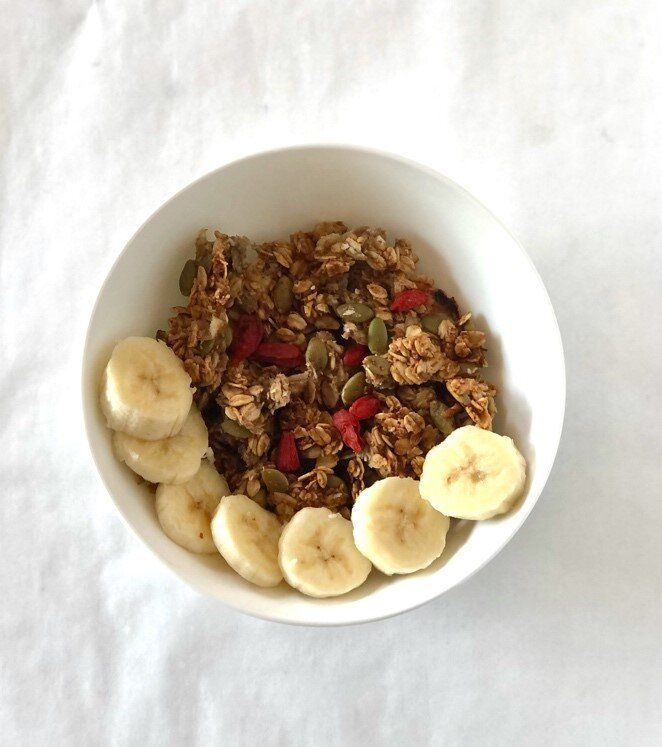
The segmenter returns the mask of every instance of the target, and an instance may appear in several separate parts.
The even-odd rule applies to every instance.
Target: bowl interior
[[[149,218],[129,242],[101,289],[90,323],[83,364],[84,415],[92,453],[103,480],[120,513],[135,532],[175,573],[195,588],[241,610],[264,617],[295,623],[340,624],[378,619],[417,606],[461,582],[492,558],[511,538],[536,502],[551,468],[561,432],[565,393],[564,365],[559,331],[548,296],[531,262],[511,235],[487,210],[454,183],[421,166],[393,156],[350,148],[310,147],[264,153],[223,167],[185,188]],[[181,265],[191,255],[195,235],[202,226],[245,235],[258,241],[281,237],[325,219],[341,219],[350,225],[380,225],[393,236],[410,238],[420,257],[422,269],[434,277],[438,286],[456,296],[462,309],[471,310],[488,336],[489,377],[500,389],[495,430],[513,437],[527,459],[529,472],[526,494],[520,504],[503,518],[476,524],[461,522],[454,525],[444,555],[428,569],[409,576],[388,578],[373,570],[366,584],[348,595],[330,601],[307,598],[283,585],[267,591],[248,584],[226,566],[221,557],[195,556],[178,547],[161,532],[153,507],[153,497],[113,455],[111,440],[97,404],[100,375],[115,343],[127,335],[151,335],[166,324],[170,308],[182,302],[177,286]]]

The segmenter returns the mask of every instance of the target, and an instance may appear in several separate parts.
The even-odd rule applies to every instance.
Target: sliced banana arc
[[[126,463],[128,467],[148,481],[154,483],[181,484],[192,478],[198,471],[208,447],[208,431],[200,412],[193,405],[178,434],[169,438],[152,441],[137,438],[121,432],[114,432],[113,442],[118,458]]]
[[[245,495],[230,495],[223,498],[212,520],[211,527],[214,542],[218,550],[227,562],[235,571],[249,582],[262,587],[274,587],[283,579],[278,562],[278,543],[282,527],[274,514],[264,509]]]
[[[371,570],[371,564],[358,550],[354,542],[351,522],[326,508],[307,507],[297,512],[283,530],[279,544],[279,562],[286,582],[306,595],[314,597],[328,597],[342,595],[359,586],[365,581]]]
[[[212,538],[211,519],[222,497],[231,493],[226,481],[205,459],[194,477],[180,485],[160,484],[156,491],[156,510],[158,519],[166,535],[177,544],[193,553],[210,554],[218,552]]]
[[[188,414],[192,403],[191,379],[184,369],[181,360],[163,343],[147,337],[128,337],[116,345],[104,372],[100,399],[101,407],[110,428],[146,440],[155,440],[168,438],[178,433]]]
[[[418,482],[412,478],[390,477],[379,480],[359,494],[352,510],[352,518],[354,537],[357,547],[379,570],[388,575],[411,573],[429,566],[443,551],[450,522],[449,518],[432,508],[420,495]]]
[[[426,456],[420,483],[421,494],[433,507],[449,516],[471,520],[487,519],[508,511],[523,493],[526,477],[526,462],[511,438],[488,431],[475,426],[465,426],[454,431],[439,445],[430,450]]]

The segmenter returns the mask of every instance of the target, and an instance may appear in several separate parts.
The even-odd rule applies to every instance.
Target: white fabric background
[[[0,743],[24,745],[396,745],[646,745],[662,739],[662,557],[661,396],[662,67],[660,53],[661,4],[655,0],[288,1],[2,0],[0,7],[0,350],[1,638]],[[422,609],[389,621],[346,629],[298,629],[246,618],[186,589],[132,537],[116,515],[91,465],[80,419],[79,372],[84,330],[95,295],[110,265],[135,228],[167,197],[197,176],[240,155],[274,146],[315,141],[344,141],[384,148],[424,161],[465,185],[501,217],[526,246],[548,286],[561,325],[567,358],[568,390],[566,425],[557,463],[540,503],[510,546],[471,581]]]

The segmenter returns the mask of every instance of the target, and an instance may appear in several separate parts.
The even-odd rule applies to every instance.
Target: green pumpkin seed
[[[371,352],[377,355],[385,353],[388,348],[388,333],[385,322],[380,317],[375,317],[370,323],[368,330],[368,346]]]
[[[361,371],[353,375],[345,384],[341,393],[342,402],[347,406],[351,405],[356,399],[362,395],[365,389],[365,385],[366,381],[365,377],[365,373]]]
[[[285,474],[278,470],[273,468],[264,468],[262,471],[262,480],[268,491],[272,493],[279,492],[286,492],[289,487],[289,482]]]
[[[199,346],[200,352],[203,356],[209,355],[214,347],[215,340],[209,339],[210,340],[205,340],[201,342]]]
[[[308,459],[317,459],[322,453],[321,447],[314,445],[307,449],[302,451],[303,456]]]
[[[364,358],[363,363],[364,367],[370,372],[375,379],[379,379],[386,378],[390,373],[390,365],[388,360],[382,356],[374,355]]]
[[[233,337],[233,332],[232,327],[228,324],[222,332],[226,349],[230,347]]]
[[[433,401],[430,405],[430,415],[434,424],[441,433],[446,437],[454,430],[454,422],[452,418],[448,417],[444,414],[448,408],[445,404],[439,401]]]
[[[227,434],[238,439],[247,439],[250,435],[250,431],[249,431],[237,422],[227,417],[222,421],[221,428]]]
[[[260,488],[256,494],[250,498],[264,509],[266,506],[267,492],[263,489],[265,488]]]
[[[315,370],[322,371],[326,368],[328,361],[328,354],[325,343],[318,337],[312,337],[308,344],[305,355],[306,360]]]
[[[364,323],[372,319],[374,315],[372,308],[364,304],[353,302],[349,302],[338,307],[336,311],[337,315],[345,322]]]
[[[343,479],[336,475],[332,473],[327,479],[327,486],[333,488],[340,489],[345,495],[349,495],[349,490],[347,485]]]
[[[438,335],[439,326],[441,322],[449,318],[449,316],[444,314],[431,314],[424,316],[421,320],[421,327],[427,332],[431,334]]]
[[[274,302],[278,311],[282,313],[286,313],[292,308],[293,300],[292,281],[288,276],[282,275],[278,280],[274,288]]]
[[[201,255],[197,260],[198,264],[203,267],[208,274],[211,270],[212,262],[212,256],[211,252],[205,251]]]
[[[184,264],[179,280],[179,288],[182,295],[189,296],[191,292],[197,273],[197,264],[194,260],[190,259]]]

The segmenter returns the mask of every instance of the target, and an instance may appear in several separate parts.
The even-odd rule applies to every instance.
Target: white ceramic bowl
[[[374,620],[406,611],[433,599],[471,576],[506,545],[531,511],[550,473],[561,433],[565,398],[565,372],[560,334],[551,304],[538,273],[520,245],[491,213],[455,183],[425,167],[393,155],[350,147],[311,146],[262,153],[224,166],[186,187],[157,210],[128,242],[101,289],[90,321],[83,361],[83,407],[88,439],[99,473],[120,514],[143,542],[177,575],[194,588],[244,612],[273,620],[304,624],[346,624]],[[439,287],[456,296],[462,308],[474,311],[479,327],[488,333],[489,377],[500,389],[495,430],[513,437],[529,462],[526,496],[512,512],[496,520],[460,524],[450,536],[442,557],[426,570],[407,576],[388,578],[373,570],[366,584],[346,596],[325,600],[310,599],[283,585],[267,590],[250,585],[228,568],[221,557],[196,556],[175,545],[162,533],[153,509],[153,497],[113,455],[110,436],[97,404],[101,373],[115,342],[128,335],[151,335],[166,324],[170,307],[183,302],[177,288],[181,265],[191,254],[195,235],[202,226],[245,235],[259,241],[281,237],[325,219],[340,219],[353,226],[365,224],[384,227],[391,236],[410,238],[421,259],[420,267],[434,277]]]

